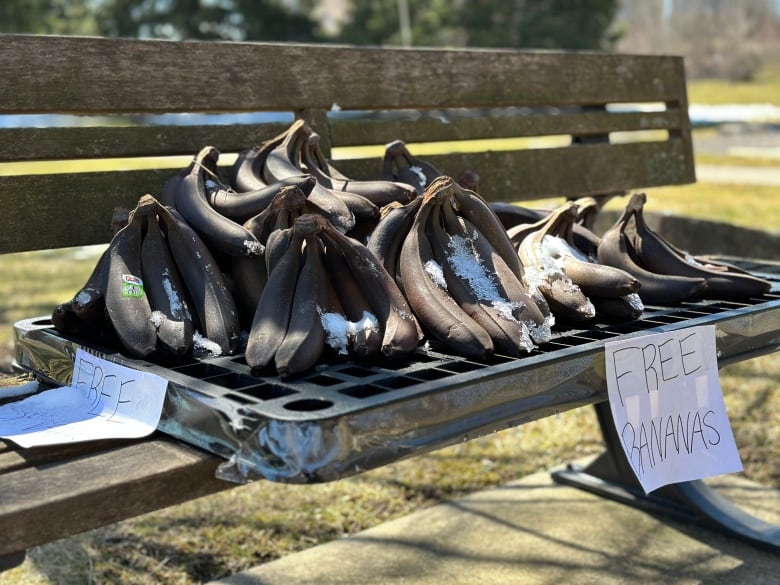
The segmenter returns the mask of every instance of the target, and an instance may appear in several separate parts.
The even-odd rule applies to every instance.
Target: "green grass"
[[[0,300],[0,354],[10,355],[12,350],[13,334],[13,323],[21,319],[51,314],[53,308],[59,303],[69,300],[84,283],[94,267],[101,247],[33,252],[0,255]]]
[[[769,103],[780,105],[780,64],[771,64],[760,70],[753,82],[733,82],[717,79],[710,79],[690,80],[688,84],[688,99],[689,103],[718,105],[740,103],[756,103],[760,104]]]
[[[709,183],[696,183],[691,185],[645,189],[648,199],[646,207],[648,211],[665,212],[688,217],[726,222],[741,226],[767,230],[780,230],[780,204],[780,187],[772,186],[740,185]],[[608,203],[605,209],[617,209],[626,203],[624,198],[618,198]]]
[[[776,157],[765,157],[745,156],[727,155],[705,154],[695,154],[695,161],[696,165],[711,165],[734,166],[752,167],[775,168],[780,169],[780,158]]]

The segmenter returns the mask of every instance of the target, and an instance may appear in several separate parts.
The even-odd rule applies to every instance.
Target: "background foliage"
[[[516,0],[509,2],[498,0],[410,0],[401,4],[396,0],[351,0],[340,10],[330,7],[333,3],[314,0],[135,0],[4,0],[0,9],[0,32],[83,34],[180,39],[208,39],[270,41],[326,41],[362,44],[399,44],[401,6],[409,10],[412,45],[489,46],[559,48],[599,48],[609,46],[616,38],[608,30],[617,11],[618,0]]]

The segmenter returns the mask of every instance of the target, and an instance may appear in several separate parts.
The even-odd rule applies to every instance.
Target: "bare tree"
[[[682,54],[686,59],[687,74],[691,77],[721,77],[737,80],[749,80],[771,55],[777,55],[780,44],[780,24],[773,0],[623,0],[617,21],[623,30],[623,39],[619,47],[622,51]]]

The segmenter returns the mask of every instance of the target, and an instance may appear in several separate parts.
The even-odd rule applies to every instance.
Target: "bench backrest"
[[[384,145],[400,137],[412,151],[453,177],[468,169],[479,173],[481,194],[490,200],[517,201],[552,196],[573,197],[695,181],[683,62],[680,57],[569,52],[377,48],[292,44],[187,42],[17,35],[0,35],[0,115],[36,115],[33,127],[25,116],[11,116],[0,132],[0,253],[108,242],[113,208],[132,207],[143,193],[158,193],[164,181],[204,145],[214,145],[227,157],[286,130],[294,117],[304,117],[320,135],[322,147],[344,174],[356,178],[378,178]],[[98,159],[120,159],[112,170],[96,166]],[[358,154],[346,147],[374,147]],[[68,115],[67,125],[60,125],[61,115]],[[28,161],[47,161],[45,168]]]

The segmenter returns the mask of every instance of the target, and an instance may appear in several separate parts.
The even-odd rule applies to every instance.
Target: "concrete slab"
[[[512,483],[414,513],[347,538],[309,549],[215,582],[209,585],[368,585],[498,584],[549,585],[633,585],[640,584],[773,585],[780,584],[780,556],[696,526],[657,518],[627,506],[591,495],[575,488],[554,484],[548,472],[539,472]],[[741,508],[767,521],[780,524],[780,492],[731,476],[721,476],[709,482]]]

